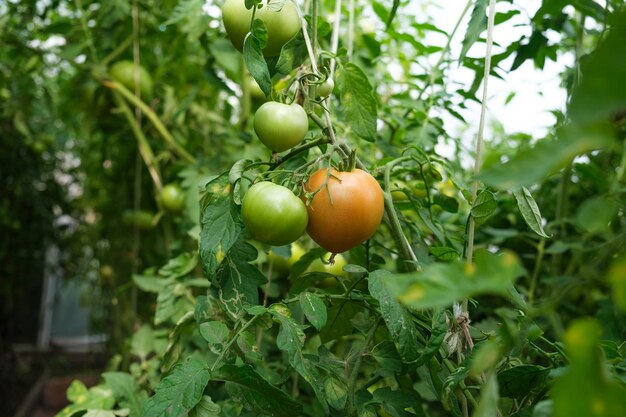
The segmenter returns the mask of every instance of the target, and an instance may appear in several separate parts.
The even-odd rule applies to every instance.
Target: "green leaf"
[[[598,149],[610,148],[613,144],[613,135],[607,125],[601,124],[593,126],[586,126],[570,125],[559,130],[557,139],[552,140],[546,139],[539,141],[534,147],[516,152],[505,164],[497,164],[485,169],[479,178],[487,184],[498,189],[514,189],[524,186],[529,186],[544,180],[550,175],[555,173],[572,161],[577,156]]]
[[[143,360],[145,360],[152,351],[153,353],[154,339],[153,330],[148,324],[144,324],[139,330],[134,333],[131,339],[131,353],[137,356]]]
[[[614,380],[607,377],[602,359],[600,345],[601,326],[595,321],[590,319],[584,319],[573,322],[564,335],[570,365],[566,373],[555,381],[552,390],[552,397],[554,401],[554,417],[610,417],[626,415],[626,388]]]
[[[465,36],[462,42],[462,47],[459,59],[462,62],[470,48],[479,38],[482,32],[487,29],[487,18],[486,13],[488,2],[488,0],[476,0],[466,32]]]
[[[432,317],[432,323],[431,334],[424,349],[420,353],[420,355],[417,361],[414,365],[416,368],[429,362],[439,351],[448,330],[448,325],[446,321],[447,316],[442,310],[435,310]]]
[[[459,259],[460,253],[453,248],[447,247],[436,246],[432,246],[428,248],[429,251],[436,259],[447,262]]]
[[[246,304],[250,305],[254,305],[258,304],[258,290],[259,286],[266,282],[265,276],[259,271],[257,267],[249,263],[257,258],[257,250],[241,237],[232,247],[229,252],[216,276],[221,299],[231,307],[236,310],[243,308]]]
[[[330,376],[325,379],[324,386],[324,391],[329,405],[334,408],[338,410],[342,410],[345,406],[347,400],[347,396],[348,392],[346,385],[340,380],[331,376]]]
[[[350,128],[361,138],[370,142],[374,142],[376,138],[377,108],[376,99],[374,98],[371,85],[365,73],[357,66],[351,63],[347,63],[338,70],[336,79],[338,87],[341,93],[340,97],[342,105],[345,111],[345,120],[349,122]]]
[[[171,283],[171,280],[169,279],[160,278],[155,276],[145,276],[133,274],[132,278],[133,282],[137,287],[143,291],[147,292],[158,293]]]
[[[143,409],[142,417],[177,417],[185,415],[199,403],[202,397],[202,394],[209,381],[210,377],[209,369],[205,363],[199,360],[190,358],[186,362],[177,364],[169,375],[164,378],[156,387],[154,396],[148,399]]]
[[[319,401],[326,412],[328,412],[328,406],[324,390],[324,386],[322,378],[314,363],[305,356],[302,350],[305,341],[304,326],[300,325],[292,318],[282,314],[280,310],[269,309],[270,313],[280,324],[280,329],[276,340],[276,344],[279,349],[287,354],[290,364],[300,375],[303,379],[309,383],[315,392]]]
[[[580,229],[590,233],[600,233],[605,232],[609,229],[611,221],[615,218],[618,213],[618,206],[617,202],[609,198],[601,196],[594,196],[584,201],[578,208],[575,218],[575,223]]]
[[[400,4],[400,0],[393,0],[393,3],[392,8],[389,14],[389,16],[386,22],[386,31],[390,28],[394,18],[395,18],[398,8]]]
[[[68,390],[68,400],[75,402],[66,407],[57,414],[57,417],[70,417],[76,413],[92,409],[101,410],[111,410],[115,404],[115,399],[113,395],[113,391],[105,385],[97,385],[87,390],[83,383],[79,381],[73,381]]]
[[[401,371],[402,367],[402,361],[394,343],[388,340],[385,340],[372,348],[371,353],[372,357],[379,363],[382,368],[388,371],[392,374]]]
[[[623,80],[626,72],[626,61],[615,57],[626,56],[626,12],[620,12],[615,17],[614,24],[593,52],[582,60],[581,65],[582,76],[579,84],[573,91],[568,111],[569,115],[575,123],[584,124],[608,120],[616,112],[626,108],[626,85]]]
[[[297,402],[284,392],[271,384],[254,370],[250,365],[237,366],[228,364],[221,367],[218,374],[215,379],[226,381],[236,387],[240,394],[246,401],[249,407],[265,415],[273,417],[290,417],[301,414],[302,408],[301,404]]]
[[[189,412],[189,417],[219,417],[220,415],[221,407],[212,401],[211,397],[204,395],[201,399],[199,403]]]
[[[202,228],[200,236],[200,255],[203,269],[208,277],[212,277],[219,266],[216,256],[220,248],[223,253],[227,253],[245,229],[240,215],[239,208],[231,199],[229,191],[228,174],[223,174],[206,183],[206,192],[201,201],[201,220]]]
[[[321,330],[327,322],[327,310],[323,301],[317,296],[308,292],[302,292],[299,296],[300,305],[307,319],[316,329]]]
[[[209,321],[211,322],[202,323],[199,327],[200,333],[204,339],[208,342],[212,344],[220,344],[224,342],[228,336],[230,331],[227,326],[223,322],[217,321]]]
[[[495,211],[497,207],[497,202],[495,196],[491,191],[487,190],[482,190],[477,196],[476,200],[473,205],[471,209],[471,215],[475,220],[477,224],[481,224],[485,222]]]
[[[550,237],[545,232],[543,228],[541,214],[537,204],[530,192],[525,186],[512,191],[521,214],[525,221],[532,231],[541,237],[548,238]]]
[[[362,309],[361,305],[355,301],[347,300],[342,300],[328,307],[328,317],[326,326],[320,331],[320,336],[323,344],[327,342],[352,333],[353,326],[350,320]]]
[[[184,350],[187,343],[196,327],[196,323],[194,315],[194,312],[190,311],[182,317],[176,324],[173,331],[169,336],[169,342],[161,363],[161,367],[163,371],[168,371],[180,358]]]
[[[130,374],[121,372],[107,372],[102,374],[106,385],[111,389],[116,400],[123,407],[129,409],[129,415],[135,417],[140,416],[142,409],[147,398],[147,394],[143,391],[141,391],[138,383]]]
[[[458,201],[454,198],[447,196],[443,194],[436,194],[433,199],[433,203],[438,205],[445,211],[450,213],[454,213],[458,212],[458,208],[459,206]]]
[[[191,272],[197,265],[198,260],[196,252],[187,252],[183,253],[175,258],[169,260],[167,264],[158,270],[159,275],[163,276],[167,278],[176,278],[184,276]]]
[[[527,395],[531,391],[537,391],[543,388],[546,382],[547,377],[550,370],[536,365],[519,365],[501,372],[498,375],[499,390],[502,397],[515,398],[521,399]]]
[[[371,273],[367,279],[370,294],[379,302],[381,314],[389,331],[391,338],[397,346],[400,355],[404,361],[411,362],[417,359],[418,354],[417,331],[412,316],[391,294],[385,284],[390,280],[394,279],[394,274],[382,270],[378,270]]]
[[[498,403],[499,397],[498,388],[498,384],[495,372],[491,372],[487,378],[487,380],[481,391],[481,397],[477,407],[471,417],[492,417],[498,414]]]
[[[510,288],[515,279],[525,273],[515,254],[506,251],[498,256],[483,250],[478,250],[475,255],[474,263],[468,264],[462,261],[457,261],[446,264],[437,263],[426,266],[423,271],[407,274],[392,274],[385,282],[391,294],[398,298],[400,302],[413,309],[424,309],[448,306],[454,302],[484,294],[494,294],[507,295]]]
[[[243,48],[243,55],[244,61],[250,73],[257,82],[265,95],[269,96],[272,89],[272,84],[269,69],[262,52],[262,48],[266,42],[266,36],[264,43],[260,38],[255,35],[257,33],[262,33],[261,24],[265,29],[264,24],[260,19],[255,19],[253,26],[253,30],[257,29],[254,34],[250,34],[245,38]]]
[[[489,339],[480,343],[474,350],[472,354],[472,361],[470,367],[470,377],[478,377],[484,372],[494,367],[500,359],[502,355],[500,346],[494,339]]]

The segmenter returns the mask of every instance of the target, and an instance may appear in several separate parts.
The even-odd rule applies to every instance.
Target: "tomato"
[[[307,208],[309,215],[308,233],[315,242],[323,248],[332,253],[344,252],[357,246],[371,237],[377,229],[382,219],[384,208],[383,191],[375,178],[368,173],[359,169],[348,172],[341,172],[331,169],[327,187],[324,187],[328,172],[324,167],[313,174],[305,185],[305,189],[309,192],[319,190]]]
[[[261,142],[270,149],[275,152],[282,152],[295,146],[303,140],[308,130],[308,118],[304,109],[299,104],[291,104],[291,105],[275,102],[267,102],[260,106],[254,117],[254,129]]]
[[[120,83],[132,92],[135,93],[135,64],[131,61],[126,60],[124,61],[120,61],[112,65],[109,71],[109,76],[114,80]],[[138,72],[139,74],[139,83],[141,96],[145,98],[152,98],[153,82],[150,73],[143,67],[139,66]]]
[[[308,223],[308,216],[305,204],[287,188],[265,181],[252,185],[245,195],[242,204],[242,219],[254,239],[260,242],[276,246],[281,246],[297,240],[305,231]]]
[[[301,21],[296,6],[290,1],[286,1],[280,11],[275,11],[268,5],[266,0],[262,2],[263,7],[257,9],[255,17],[262,20],[266,25],[268,37],[266,46],[263,50],[264,56],[275,56],[279,55],[284,44],[294,37],[301,30]],[[225,0],[222,10],[222,17],[225,29],[233,45],[240,51],[242,50],[245,37],[249,33],[252,15],[252,9],[246,9],[244,0]]]
[[[398,202],[408,201],[409,199],[406,193],[409,192],[416,198],[425,198],[427,194],[425,185],[423,181],[416,181],[413,183],[408,185],[403,182],[398,181],[393,184],[391,193],[393,201]]]
[[[251,75],[247,75],[244,82],[246,82],[248,86],[250,92],[250,96],[255,100],[264,101],[266,100],[266,97],[264,93],[255,79]]]
[[[137,227],[138,229],[145,230],[151,229],[154,227],[153,218],[154,218],[153,213],[147,211],[139,210],[128,210],[123,213],[122,223],[127,226]]]
[[[285,258],[277,254],[272,251],[269,252],[268,257],[268,261],[272,261],[272,269],[282,276],[288,274],[291,268],[306,252],[299,244],[295,242],[291,244],[291,254],[289,258]]]
[[[334,259],[334,264],[332,265],[328,264],[328,260],[331,254],[324,255],[324,262],[319,258],[315,259],[310,265],[308,272],[323,272],[335,275],[340,276],[344,275],[343,266],[345,266],[347,263],[346,259],[341,254],[337,254]],[[336,281],[332,280],[333,284]]]
[[[160,201],[164,209],[171,212],[178,212],[182,211],[185,207],[186,197],[184,192],[178,185],[174,184],[169,184],[164,186],[161,192],[160,197]]]
[[[325,98],[329,96],[332,92],[334,89],[334,82],[332,78],[327,78],[324,82],[317,86],[316,91],[317,95],[320,97]]]

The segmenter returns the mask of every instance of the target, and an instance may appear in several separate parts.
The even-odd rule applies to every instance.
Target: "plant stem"
[[[259,316],[255,316],[250,319],[247,323],[240,328],[231,339],[224,347],[224,348],[216,360],[213,364],[210,369],[210,375],[214,372],[223,359],[225,355],[236,341],[240,335],[250,327],[256,320]]]
[[[489,5],[489,11],[487,33],[487,37],[485,61],[483,89],[480,118],[475,150],[476,154],[474,168],[474,178],[472,188],[472,197],[471,206],[475,203],[478,191],[478,176],[480,172],[482,162],[483,140],[485,119],[488,94],[488,87],[491,65],[491,60],[493,40],[493,32],[495,13],[495,0],[490,0]],[[475,224],[474,218],[470,214],[468,231],[467,254],[467,262],[471,263],[473,259]],[[463,311],[467,313],[467,300],[463,300]]]
[[[163,138],[179,156],[191,163],[197,163],[196,159],[192,156],[179,144],[175,140],[169,131],[165,127],[159,118],[147,104],[133,94],[121,84],[117,82],[109,80],[103,80],[102,83],[107,87],[117,91],[127,100],[140,109],[148,118]]]
[[[159,193],[163,188],[158,166],[154,154],[148,142],[132,114],[131,110],[117,92],[114,92],[114,99],[117,105],[126,118],[129,125],[138,143],[139,152],[144,161],[156,188]]]
[[[358,354],[351,372],[348,384],[347,414],[349,416],[354,415],[354,398],[356,382],[359,372],[362,361],[365,351],[368,347],[372,340],[378,327],[379,321],[372,325],[372,326],[368,332],[366,338],[364,342],[363,348],[359,354]]]

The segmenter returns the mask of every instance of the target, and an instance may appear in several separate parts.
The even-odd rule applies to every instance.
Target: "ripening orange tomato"
[[[383,217],[384,205],[383,191],[375,178],[365,171],[358,169],[348,172],[341,172],[331,168],[327,189],[323,186],[327,178],[328,170],[324,168],[314,173],[305,185],[305,189],[309,192],[313,192],[322,187],[307,207],[309,215],[309,221],[307,231],[310,237],[321,247],[332,253],[340,253],[352,249],[368,239],[375,233]]]

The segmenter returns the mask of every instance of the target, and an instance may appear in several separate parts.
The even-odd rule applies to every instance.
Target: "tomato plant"
[[[326,98],[327,97],[331,94],[333,90],[335,85],[333,79],[331,78],[327,78],[327,79],[317,86],[317,90],[316,91],[318,96],[322,98]]]
[[[384,209],[383,192],[376,179],[369,174],[359,169],[348,172],[342,172],[332,169],[320,169],[311,176],[305,186],[305,192],[310,193],[315,193],[307,208],[309,215],[309,220],[307,232],[311,238],[323,248],[332,253],[341,253],[353,248],[370,238],[376,231],[382,219]],[[302,199],[306,200],[306,193]]]
[[[257,7],[255,18],[262,20],[267,29],[267,44],[262,52],[267,56],[275,56],[279,54],[283,45],[296,35],[300,30],[301,24],[297,9],[292,2],[288,1],[282,3],[282,7],[277,11],[274,6],[263,0]],[[238,50],[242,50],[245,37],[249,33],[252,15],[252,10],[247,9],[244,0],[226,0],[222,8],[222,14],[224,26],[233,44]]]
[[[295,146],[303,140],[308,131],[308,119],[305,111],[299,104],[291,104],[291,105],[275,102],[267,102],[260,106],[254,116],[254,130],[262,143],[275,152],[282,152]]]
[[[265,181],[253,185],[247,192],[242,203],[242,218],[244,223],[254,239],[260,242],[272,245],[279,246],[290,243],[301,237],[307,227],[308,217],[306,209],[302,201],[291,192],[288,188]]]

